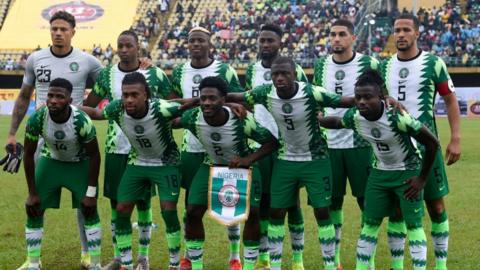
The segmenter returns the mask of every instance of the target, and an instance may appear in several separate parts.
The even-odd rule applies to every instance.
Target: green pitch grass
[[[478,173],[480,161],[480,119],[462,119],[462,156],[460,161],[447,169],[451,192],[447,199],[447,208],[450,219],[449,269],[477,269],[480,256],[480,216],[478,194],[480,190]],[[23,172],[13,175],[0,171],[0,269],[15,269],[24,261],[26,254],[24,235],[24,226],[26,219],[24,204],[27,194],[27,190]],[[57,210],[51,209],[46,212],[44,238],[42,245],[42,262],[45,269],[79,269],[80,248],[75,211],[71,209],[69,192],[64,189],[61,209]],[[213,270],[228,269],[228,241],[225,228],[205,216],[206,230],[205,259],[205,269]],[[345,223],[343,228],[342,261],[345,269],[354,269],[356,241],[360,230],[360,215],[354,199],[348,194],[345,199]],[[306,204],[304,190],[302,196],[302,205],[306,220],[304,261],[306,270],[322,269],[321,255],[317,235],[317,228],[311,209]],[[158,196],[153,199],[154,211],[154,223],[160,225],[158,229],[153,230],[150,254],[151,269],[166,269],[168,265],[168,257],[163,222],[160,215]],[[112,257],[109,201],[101,196],[98,202],[103,228],[102,247],[102,263],[107,263]],[[390,258],[384,230],[381,230],[376,259],[377,269],[388,269]],[[438,119],[441,140],[444,150],[449,138],[449,128],[446,119]],[[3,115],[0,119],[0,146],[4,143],[11,119]],[[429,238],[428,269],[433,269],[434,261],[432,243],[429,235],[430,229],[429,219],[425,218],[425,228]],[[284,249],[284,269],[290,269],[291,250],[287,233]],[[99,141],[103,144],[105,136],[106,122],[96,122]],[[184,208],[182,195],[178,205],[180,219]],[[406,269],[411,269],[410,255],[406,255]],[[134,254],[136,254],[137,233],[134,229]],[[17,139],[23,141],[23,125]],[[103,185],[103,165],[102,167],[99,183]],[[181,132],[177,131],[176,137],[180,142]],[[134,213],[133,221],[137,220]],[[0,152],[3,157],[3,148]]]

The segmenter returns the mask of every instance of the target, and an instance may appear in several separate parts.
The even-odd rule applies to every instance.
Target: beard
[[[333,53],[336,54],[341,54],[345,52],[347,50],[343,47],[333,47],[332,50]]]
[[[261,52],[261,59],[264,60],[271,60],[275,58],[278,54],[279,53],[265,52]]]
[[[405,47],[399,47],[397,42],[396,46],[397,50],[400,51],[408,51],[413,45],[413,43],[408,43],[408,41]]]

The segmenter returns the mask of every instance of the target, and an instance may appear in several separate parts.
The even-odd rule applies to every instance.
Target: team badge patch
[[[143,134],[144,132],[144,127],[140,125],[136,125],[134,128],[136,134]]]
[[[195,75],[194,75],[193,79],[193,83],[198,84],[200,83],[202,79],[201,75],[197,74]]]
[[[269,81],[271,81],[271,71],[266,71],[263,75],[264,80]]]
[[[48,7],[43,10],[41,15],[45,20],[49,21],[52,16],[58,11],[62,10],[67,12],[71,14],[75,17],[77,23],[92,21],[97,19],[104,15],[104,10],[101,6],[89,4],[84,1],[69,1],[71,2],[62,3],[54,5]]]
[[[342,70],[338,70],[337,72],[336,70],[335,76],[336,80],[343,80],[345,77],[345,72]]]
[[[282,110],[283,112],[288,114],[292,113],[293,109],[292,105],[288,103],[286,103],[282,105]]]
[[[69,67],[71,71],[76,72],[79,70],[79,64],[77,62],[74,62],[70,63]]]
[[[54,137],[58,140],[63,140],[66,136],[65,132],[61,130],[56,131],[54,133]]]
[[[402,68],[399,72],[399,77],[403,79],[406,79],[404,78],[408,77],[409,73],[409,70],[406,68]]]
[[[379,129],[377,128],[373,128],[371,131],[371,133],[373,137],[378,139],[379,138],[381,137],[381,133]]]
[[[212,134],[211,132],[211,136],[210,134],[212,140],[217,142],[221,140],[221,135],[219,133],[215,132],[213,132]]]
[[[251,178],[251,170],[238,168],[233,169],[223,166],[212,166],[210,169],[208,199],[208,212],[209,216],[219,223],[228,226],[245,221],[248,217],[249,213],[249,209]]]

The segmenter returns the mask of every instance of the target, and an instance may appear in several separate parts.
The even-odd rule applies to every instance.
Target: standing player
[[[269,247],[272,270],[281,269],[282,246],[285,232],[284,219],[288,208],[297,205],[299,187],[305,186],[313,207],[318,226],[318,232],[325,268],[329,270],[335,269],[335,231],[331,221],[328,208],[331,202],[331,168],[325,140],[316,117],[321,108],[327,106],[344,107],[353,105],[353,98],[343,97],[307,83],[295,81],[295,64],[290,58],[282,57],[277,57],[274,61],[271,68],[273,85],[265,85],[243,94],[229,94],[227,100],[237,102],[245,102],[249,105],[263,104],[272,115],[279,129],[279,138],[280,146],[277,159],[274,164],[272,176],[270,222],[268,232]]]
[[[70,14],[64,11],[58,11],[50,18],[50,32],[53,46],[35,52],[28,57],[21,89],[13,110],[10,129],[7,140],[7,145],[16,146],[16,140],[15,136],[19,126],[27,111],[33,90],[35,89],[35,99],[37,108],[46,104],[49,83],[56,78],[63,77],[73,84],[72,99],[72,104],[77,105],[82,105],[87,78],[95,79],[102,67],[101,63],[93,56],[72,47],[71,41],[75,33],[75,18]],[[84,220],[80,210],[77,210],[78,222],[82,247],[81,262],[82,267],[88,268],[89,264],[87,239],[84,230]],[[27,260],[18,270],[25,270],[28,264]]]
[[[423,208],[422,194],[439,145],[433,134],[417,120],[405,112],[400,112],[392,108],[385,109],[383,90],[384,83],[379,73],[375,71],[369,71],[359,77],[355,87],[356,108],[349,109],[342,118],[338,117],[330,117],[320,118],[320,122],[323,127],[336,129],[343,128],[355,129],[361,136],[370,142],[375,154],[375,160],[372,172],[369,176],[365,193],[365,209],[364,214],[365,222],[357,246],[357,270],[366,270],[369,265],[369,261],[374,252],[381,223],[383,218],[388,215],[398,202],[402,213],[406,221],[414,270],[426,270],[427,249],[425,233],[422,226]],[[412,142],[412,137],[426,148],[422,163],[420,153]]]
[[[27,123],[25,139],[25,173],[27,180],[29,195],[26,202],[27,222],[25,231],[27,243],[28,261],[26,269],[33,270],[40,269],[41,242],[43,237],[43,218],[46,208],[59,208],[62,187],[72,191],[72,207],[80,209],[85,217],[85,228],[91,261],[89,269],[100,270],[101,227],[96,205],[96,197],[100,160],[100,156],[94,127],[90,119],[85,113],[70,105],[71,101],[72,85],[69,81],[58,77],[50,82],[46,97],[46,106],[40,108],[31,116]],[[40,137],[44,140],[45,144],[41,151],[40,157],[35,161],[34,157]]]
[[[244,270],[253,270],[258,255],[260,236],[259,211],[258,207],[261,197],[261,177],[255,162],[261,158],[273,151],[276,146],[276,140],[267,129],[261,126],[254,120],[253,115],[248,114],[246,119],[239,119],[229,108],[224,106],[226,95],[228,91],[228,86],[224,80],[218,77],[205,77],[199,85],[200,95],[200,108],[189,110],[182,115],[179,125],[191,131],[199,140],[205,148],[208,155],[204,162],[200,167],[192,183],[188,200],[186,231],[187,252],[192,262],[192,269],[203,269],[203,244],[205,240],[205,234],[202,219],[207,209],[209,168],[212,164],[219,165],[228,165],[232,167],[249,167],[253,165],[252,182],[250,201],[250,211],[248,219],[245,224],[243,239],[244,247]],[[264,145],[254,152],[248,146],[247,141],[248,137]]]
[[[246,72],[246,90],[250,90],[259,86],[272,83],[271,76],[271,66],[276,57],[278,57],[281,49],[281,39],[283,35],[283,31],[278,25],[270,24],[262,25],[258,38],[259,54],[261,60],[249,65]],[[256,265],[257,269],[269,268],[268,237],[268,224],[270,201],[270,190],[271,176],[273,164],[274,154],[271,154],[261,159],[258,163],[262,178],[262,195],[260,215],[261,234],[259,259]],[[288,210],[288,225],[292,240],[293,260],[293,269],[303,269],[304,229],[303,215],[299,205]],[[261,125],[265,127],[276,137],[278,137],[278,128],[273,118],[263,105],[259,104],[255,104],[254,109],[254,114],[255,118]],[[302,68],[297,63],[295,72],[297,81],[309,82]],[[254,147],[259,147],[257,143]]]
[[[341,231],[344,218],[342,208],[346,190],[347,176],[350,183],[352,194],[356,198],[360,209],[363,210],[364,194],[368,173],[371,167],[372,150],[368,142],[352,130],[343,129],[339,130],[326,130],[328,147],[332,169],[332,204],[329,209],[335,229],[336,240],[335,253],[335,263],[337,268],[341,269],[340,251]],[[350,97],[354,97],[354,85],[358,77],[368,69],[378,69],[378,61],[371,57],[353,51],[353,45],[356,39],[353,25],[349,20],[339,19],[334,22],[330,29],[330,41],[333,54],[319,60],[315,63],[313,84],[321,86],[331,92]],[[325,115],[343,117],[347,109],[335,108],[325,108]]]
[[[447,166],[455,163],[460,158],[460,113],[453,85],[444,62],[438,57],[427,52],[419,50],[417,46],[417,40],[419,36],[419,22],[415,16],[408,14],[403,14],[394,21],[394,38],[398,53],[386,60],[382,66],[388,94],[404,105],[410,114],[428,127],[433,134],[437,135],[436,126],[433,107],[437,93],[445,100],[451,133],[450,140],[446,150]],[[424,197],[432,224],[432,237],[434,244],[436,263],[435,270],[447,270],[446,266],[448,247],[449,225],[443,197],[447,195],[449,190],[442,154],[439,150],[426,184]],[[390,222],[388,233],[391,252],[395,255],[391,265],[394,270],[403,269],[403,258],[405,238],[405,224],[397,222]],[[420,148],[422,156],[426,156],[424,149]]]
[[[210,50],[212,48],[210,32],[206,29],[201,27],[196,27],[190,30],[188,37],[188,47],[191,60],[174,68],[172,83],[173,89],[171,98],[190,98],[199,96],[199,85],[202,79],[209,76],[218,76],[224,79],[227,83],[229,87],[229,91],[236,92],[244,91],[240,85],[236,72],[232,67],[225,63],[215,60],[211,57]],[[205,156],[205,150],[196,137],[189,131],[185,130],[184,132],[181,155],[180,171],[182,175],[182,186],[186,189],[185,199],[187,199],[190,185],[200,165],[203,161]],[[235,225],[228,228],[228,235],[230,242],[230,258],[232,265],[240,265],[240,225]],[[183,258],[181,269],[184,270],[191,269],[189,258]]]
[[[179,155],[178,149],[173,137],[170,120],[177,117],[181,112],[179,104],[168,102],[162,99],[151,99],[148,84],[143,74],[134,72],[124,76],[122,83],[122,99],[111,102],[103,111],[87,107],[82,107],[94,120],[101,120],[106,119],[115,121],[127,138],[131,146],[126,167],[117,190],[117,217],[115,227],[115,235],[118,248],[120,252],[122,269],[133,270],[132,251],[132,228],[130,219],[135,203],[140,200],[144,199],[151,189],[151,185],[156,185],[159,194],[161,213],[166,225],[166,236],[169,255],[169,270],[178,270],[180,259],[179,255],[180,247],[180,226],[176,206],[179,194],[179,174],[177,166]]]
[[[150,90],[153,97],[166,97],[171,88],[170,83],[165,73],[159,67],[151,67],[145,70],[141,70],[138,56],[139,48],[138,37],[133,31],[127,30],[121,33],[117,40],[117,52],[120,58],[119,65],[109,65],[102,70],[97,78],[94,88],[87,98],[85,105],[95,107],[99,104],[102,99],[107,98],[111,102],[116,99],[120,99],[122,94],[121,86],[123,78],[128,74],[138,71],[145,76]],[[117,189],[127,163],[130,146],[127,138],[118,125],[113,121],[109,121],[105,151],[106,151],[105,160],[104,195],[110,199],[111,211],[111,223],[112,239],[114,246],[114,260],[103,268],[107,270],[113,270],[120,268],[120,252],[116,244],[115,231],[115,222],[117,215],[116,209],[117,203]],[[137,269],[148,269],[149,262],[148,258],[151,233],[152,217],[152,213],[150,201],[150,192],[147,192],[144,199],[136,202],[138,214],[139,234],[139,251]]]

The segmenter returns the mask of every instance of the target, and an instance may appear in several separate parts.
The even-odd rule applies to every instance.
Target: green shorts
[[[203,152],[196,153],[183,151],[181,153],[181,160],[179,168],[181,175],[181,186],[185,189],[189,189],[196,174],[200,166],[203,162],[205,157],[205,153]]]
[[[364,194],[369,172],[372,166],[372,149],[369,147],[365,148],[339,149],[328,149],[332,168],[332,198],[342,198],[346,193],[347,177],[350,184],[353,196],[358,198],[364,196]]]
[[[271,194],[271,208],[288,208],[297,205],[298,195],[298,191],[300,187],[306,187],[307,192],[309,199],[309,204],[314,208],[328,207],[331,203],[331,170],[330,159],[326,159],[307,161],[289,161],[277,159],[274,164],[272,175]]]
[[[277,153],[272,153],[264,157],[257,162],[260,171],[262,183],[262,193],[265,194],[269,194],[270,192],[271,180],[272,176],[272,172],[274,161],[276,158]]]
[[[118,154],[106,153],[105,156],[104,186],[104,196],[112,200],[117,200],[117,194],[118,188],[128,162],[128,154]],[[156,193],[154,188],[150,188],[150,191],[147,190],[145,196],[142,200],[147,201],[151,199]]]
[[[431,170],[429,173],[426,185],[424,191],[424,199],[428,200],[441,198],[445,196],[449,193],[449,189],[448,180],[446,174],[444,162],[443,155],[441,148],[439,148],[436,154],[434,162]]]
[[[208,205],[208,185],[210,169],[210,166],[204,163],[202,163],[195,176],[191,186],[188,198],[188,204],[197,205]],[[262,192],[261,189],[261,175],[257,165],[255,164],[252,169],[252,181],[250,191],[250,207],[259,207]]]
[[[139,200],[143,200],[147,194],[150,194],[151,188],[152,186],[156,185],[160,197],[160,201],[166,201],[177,202],[178,200],[180,188],[180,177],[177,166],[147,166],[127,165],[119,186],[118,189],[118,202],[135,202]]]
[[[403,216],[407,224],[418,224],[422,219],[424,213],[423,202],[423,193],[417,200],[406,200],[404,197],[404,191],[409,187],[404,182],[411,177],[420,175],[418,170],[395,171],[391,171],[372,169],[371,173],[368,179],[365,194],[365,207],[364,212],[366,217],[369,218],[380,219],[391,215],[393,209],[395,208],[396,202],[400,202],[400,207]]]
[[[61,197],[61,189],[64,188],[68,189],[72,195],[72,208],[79,208],[81,202],[85,196],[88,185],[89,160],[85,160],[78,162],[65,162],[44,157],[40,157],[37,162],[35,170],[35,186],[40,198],[41,209],[54,208],[59,208]]]

